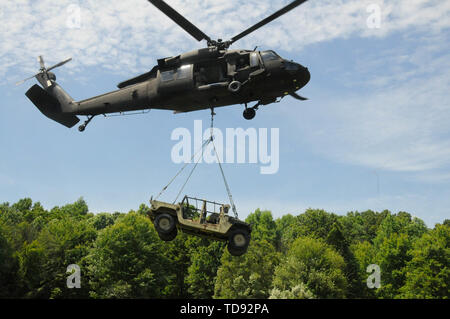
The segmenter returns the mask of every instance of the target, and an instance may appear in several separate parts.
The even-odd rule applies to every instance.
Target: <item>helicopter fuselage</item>
[[[68,59],[47,68],[41,55],[39,56],[40,72],[18,83],[19,84],[35,76],[41,85],[34,85],[25,94],[45,116],[69,128],[79,123],[78,115],[85,115],[89,118],[78,129],[83,131],[95,115],[151,109],[171,110],[177,113],[181,113],[245,103],[243,115],[246,120],[252,120],[259,106],[276,102],[287,94],[299,100],[307,100],[295,92],[305,86],[311,80],[308,69],[297,63],[283,59],[273,51],[228,50],[232,44],[302,4],[308,0],[295,0],[261,21],[226,41],[214,40],[162,0],[147,0],[198,41],[206,40],[208,47],[189,52],[173,57],[158,59],[158,65],[148,72],[118,84],[118,90],[80,101],[76,101],[57,84],[55,75],[50,70],[63,65],[72,59]],[[248,109],[247,104],[254,101],[258,103]]]
[[[279,98],[300,89],[310,81],[310,74],[308,69],[297,63],[283,59],[273,51],[223,50],[210,48],[192,51],[175,57],[158,60],[158,65],[149,72],[119,84],[119,90],[74,103],[73,115],[93,115],[149,109],[159,109],[172,110],[176,112],[186,112],[252,102],[257,101],[262,105],[273,103]],[[236,87],[229,87],[233,81]]]

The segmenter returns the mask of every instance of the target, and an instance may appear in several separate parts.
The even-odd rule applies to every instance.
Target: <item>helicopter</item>
[[[161,0],[148,0],[156,7],[198,41],[207,41],[207,47],[195,50],[175,56],[158,59],[157,64],[148,72],[119,83],[118,90],[76,102],[57,82],[55,74],[50,71],[69,62],[70,58],[47,68],[42,55],[38,57],[40,72],[16,84],[20,84],[35,77],[41,86],[34,84],[25,94],[45,116],[69,128],[75,126],[80,120],[77,116],[87,116],[86,121],[77,128],[82,133],[94,117],[100,115],[141,111],[156,109],[169,110],[180,113],[209,109],[214,115],[214,108],[231,105],[244,104],[243,117],[248,120],[254,119],[259,106],[278,102],[287,94],[301,101],[308,100],[296,93],[310,81],[310,73],[307,68],[298,63],[283,58],[272,50],[263,51],[236,49],[229,49],[232,44],[251,33],[302,4],[308,0],[296,0],[227,41],[212,39],[165,2]],[[252,102],[257,102],[252,108],[247,105]]]

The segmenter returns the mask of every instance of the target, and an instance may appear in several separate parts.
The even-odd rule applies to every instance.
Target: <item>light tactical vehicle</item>
[[[154,200],[149,201],[151,205],[148,215],[153,222],[156,230],[163,241],[172,241],[177,235],[178,230],[189,234],[221,241],[228,241],[227,248],[231,255],[236,256],[240,256],[246,252],[250,241],[251,229],[251,225],[228,215],[230,205],[218,203],[201,199],[185,196],[181,202],[177,204],[173,204]]]

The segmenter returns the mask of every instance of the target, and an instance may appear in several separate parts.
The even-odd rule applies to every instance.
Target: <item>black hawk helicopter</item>
[[[178,113],[209,109],[230,105],[245,104],[244,119],[253,119],[259,106],[273,103],[288,94],[299,100],[307,100],[294,92],[305,86],[310,81],[310,74],[307,68],[297,63],[284,59],[272,50],[265,51],[228,49],[233,43],[302,4],[308,0],[296,0],[275,13],[227,41],[213,40],[162,0],[148,0],[156,7],[170,18],[198,41],[207,40],[207,48],[199,49],[173,57],[159,59],[158,64],[148,72],[118,84],[118,90],[77,102],[57,84],[55,74],[49,71],[70,61],[70,58],[46,69],[42,55],[38,59],[40,66],[39,73],[19,83],[35,77],[42,86],[34,85],[25,94],[45,116],[69,128],[73,127],[80,121],[77,116],[87,116],[87,120],[79,127],[79,131],[84,131],[89,122],[97,115],[141,110],[158,109],[171,110]],[[246,107],[251,102],[258,102],[252,107]]]

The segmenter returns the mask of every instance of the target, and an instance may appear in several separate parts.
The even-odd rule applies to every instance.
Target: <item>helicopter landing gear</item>
[[[260,105],[259,101],[256,105],[250,108],[247,107],[247,103],[245,103],[245,109],[243,113],[243,117],[247,120],[250,120],[254,118],[256,114],[256,110],[258,110],[258,106]]]
[[[254,118],[256,114],[256,113],[255,109],[251,108],[246,108],[243,113],[243,117],[247,120],[250,120]]]
[[[88,116],[88,118],[83,124],[78,127],[78,129],[80,132],[84,132],[87,126],[90,122],[95,116],[96,115],[91,115],[93,116]]]

